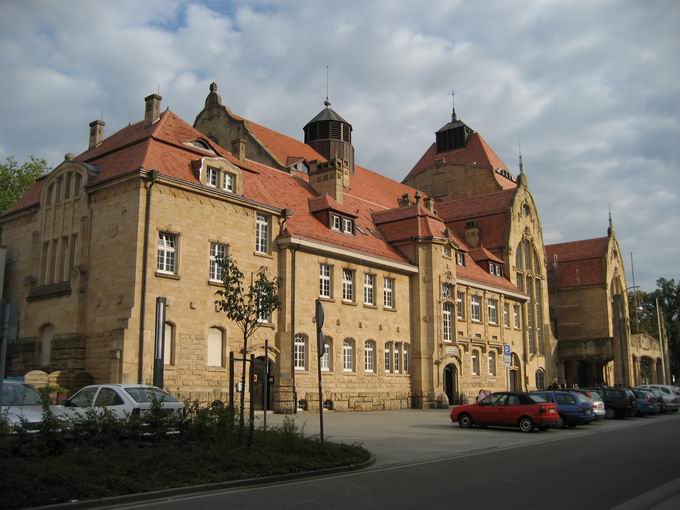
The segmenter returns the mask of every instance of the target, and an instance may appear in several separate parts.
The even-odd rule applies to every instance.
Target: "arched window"
[[[376,351],[375,346],[375,342],[371,340],[367,340],[365,343],[364,357],[365,365],[365,371],[372,374],[375,370],[375,353]]]
[[[207,346],[207,365],[213,367],[224,367],[226,363],[226,351],[225,332],[220,328],[212,327],[208,329]]]
[[[540,259],[537,252],[530,239],[525,238],[517,245],[515,273],[517,286],[530,297],[525,309],[525,325],[529,339],[529,352],[543,354],[544,350],[543,326],[544,320],[542,296],[543,287],[542,282],[542,271]]]
[[[539,368],[536,372],[535,376],[536,380],[536,389],[540,390],[544,389],[545,385],[545,375],[543,370]]]
[[[165,365],[175,365],[175,333],[176,329],[175,325],[171,322],[166,322],[165,325],[164,351],[163,356]]]
[[[54,335],[54,326],[51,324],[46,324],[40,331],[40,366],[45,367],[50,365],[51,359],[52,342]]]
[[[354,341],[351,339],[345,339],[343,342],[343,371],[350,372],[354,370]]]
[[[480,375],[480,360],[479,351],[475,349],[473,349],[471,353],[471,369],[472,375],[476,375],[476,376]]]
[[[294,370],[304,370],[307,368],[306,363],[307,341],[307,336],[303,334],[297,334],[294,339]]]
[[[446,302],[443,304],[442,321],[443,335],[443,339],[445,342],[449,342],[453,340],[452,331],[452,308],[453,310],[452,303]]]
[[[332,368],[332,339],[326,335],[323,342],[323,350],[322,355],[320,359],[321,366],[321,370],[326,371],[330,371]]]
[[[488,374],[495,377],[496,375],[496,352],[492,350],[489,350],[488,355]]]

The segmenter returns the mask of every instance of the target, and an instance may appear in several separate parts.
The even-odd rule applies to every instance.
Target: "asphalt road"
[[[239,489],[126,506],[125,508],[214,509],[383,509],[463,508],[468,509],[607,509],[623,504],[625,508],[680,508],[678,494],[680,490],[680,416],[660,416],[642,421],[630,419],[631,425],[594,433],[570,435],[568,431],[552,431],[534,434],[550,440],[532,444],[520,443],[516,446],[493,447],[487,451],[461,454],[457,458],[429,460],[399,465],[381,466],[358,472],[281,484]],[[660,496],[659,492],[664,485],[672,491]],[[486,431],[474,429],[464,432],[472,435]],[[507,429],[508,438],[520,433]],[[456,434],[459,428],[449,429]]]

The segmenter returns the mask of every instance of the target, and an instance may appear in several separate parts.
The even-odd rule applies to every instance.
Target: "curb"
[[[270,484],[308,478],[320,477],[333,474],[358,470],[368,467],[375,463],[375,458],[372,453],[368,459],[360,463],[309,471],[305,471],[264,477],[236,480],[189,486],[116,496],[90,500],[84,500],[40,506],[30,508],[55,510],[64,509],[104,508],[116,505],[131,504],[153,500],[171,498],[177,496],[184,496],[199,493]]]

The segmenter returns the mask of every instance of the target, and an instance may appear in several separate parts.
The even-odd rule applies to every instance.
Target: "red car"
[[[496,392],[476,403],[454,407],[451,412],[451,422],[458,422],[460,427],[469,428],[475,425],[491,425],[519,427],[523,432],[532,432],[536,427],[540,430],[545,430],[558,424],[560,419],[556,404],[547,402],[540,397],[517,392]]]

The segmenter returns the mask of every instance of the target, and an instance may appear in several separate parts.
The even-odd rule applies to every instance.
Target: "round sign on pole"
[[[503,347],[503,351],[504,355],[511,355],[512,351],[511,346],[508,344],[504,344]]]

